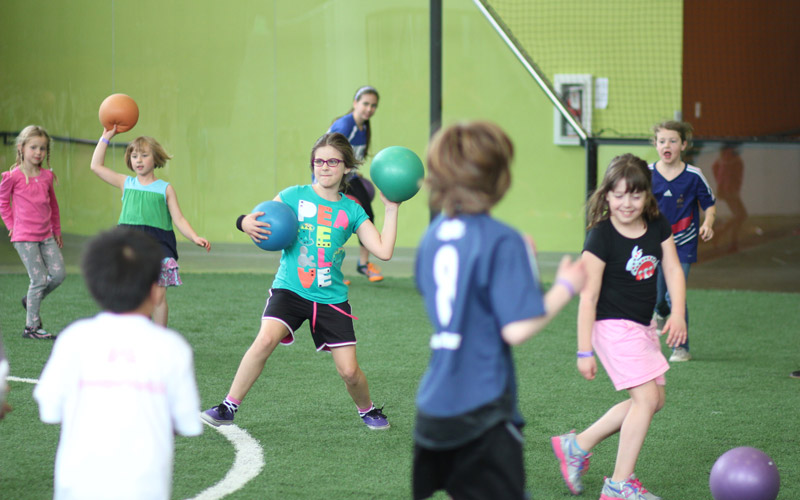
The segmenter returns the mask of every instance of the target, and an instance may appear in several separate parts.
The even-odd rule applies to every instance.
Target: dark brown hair
[[[356,159],[354,152],[347,138],[343,135],[339,133],[326,133],[317,140],[311,149],[310,160],[310,166],[312,174],[314,169],[313,162],[315,158],[315,151],[321,147],[328,146],[333,147],[342,154],[345,167],[353,170],[358,168],[360,161]],[[343,190],[347,182],[346,180],[347,174],[343,174],[339,189]]]
[[[426,183],[430,191],[430,204],[432,209],[453,216],[459,213],[484,213],[501,200],[510,186],[511,180],[510,167],[514,151],[512,142],[501,128],[493,123],[482,121],[455,124],[436,133],[430,144],[427,157],[428,167],[428,175]]]
[[[612,159],[606,171],[600,186],[592,195],[587,203],[587,216],[588,222],[587,229],[591,228],[600,222],[610,217],[608,203],[606,198],[608,193],[613,190],[617,183],[621,180],[625,180],[627,193],[644,192],[646,197],[644,209],[642,215],[646,222],[654,220],[659,214],[658,204],[652,192],[652,174],[646,162],[633,154],[628,153]]]

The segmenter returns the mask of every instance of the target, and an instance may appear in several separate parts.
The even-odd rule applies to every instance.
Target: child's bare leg
[[[604,415],[585,430],[576,436],[576,440],[579,447],[583,450],[588,452],[603,440],[619,431],[629,411],[631,403],[631,399],[627,399],[610,408]]]
[[[229,392],[230,396],[240,401],[242,401],[262,372],[267,360],[279,343],[289,332],[285,325],[279,321],[268,319],[262,319],[261,326],[257,336],[243,357],[238,368]]]
[[[642,385],[628,390],[631,397],[629,410],[621,426],[618,450],[614,473],[611,480],[618,482],[627,480],[634,471],[638,457],[654,414],[664,406],[664,388],[659,386],[653,380]]]
[[[168,322],[168,306],[166,296],[166,287],[162,287],[165,293],[161,294],[161,299],[155,306],[152,315],[152,320],[157,324],[166,327]]]
[[[369,393],[367,380],[365,375],[358,365],[355,346],[345,346],[332,349],[331,352],[338,372],[345,383],[349,394],[359,409],[368,409],[372,403]]]
[[[370,253],[369,252],[364,246],[360,246],[359,249],[359,260],[358,264],[360,265],[364,265],[369,261],[369,257]]]

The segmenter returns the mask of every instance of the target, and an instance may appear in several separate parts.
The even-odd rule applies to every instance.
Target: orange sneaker
[[[384,279],[378,267],[369,262],[364,265],[357,265],[357,271],[361,274],[366,276],[370,282],[376,282],[380,281]]]

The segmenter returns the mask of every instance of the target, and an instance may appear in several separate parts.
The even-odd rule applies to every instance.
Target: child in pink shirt
[[[8,172],[3,172],[0,184],[0,215],[9,232],[11,240],[28,272],[30,283],[27,295],[22,298],[22,305],[27,312],[23,337],[34,339],[51,339],[55,337],[44,330],[39,312],[41,301],[64,281],[65,275],[64,261],[60,250],[62,244],[59,209],[54,190],[55,175],[49,167],[50,151],[50,136],[41,126],[29,125],[19,134],[16,141],[17,154],[15,163]],[[42,166],[46,160],[47,169]]]

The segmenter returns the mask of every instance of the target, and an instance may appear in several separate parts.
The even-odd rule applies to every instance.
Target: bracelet
[[[110,145],[110,141],[104,137],[101,137],[100,140],[102,142],[106,144],[106,145]]]
[[[577,351],[577,358],[586,358],[593,357],[594,354],[593,351]]]
[[[566,288],[570,295],[570,297],[573,297],[576,293],[574,288],[572,284],[567,280],[563,278],[558,278],[555,282],[556,285],[560,284],[561,285]]]

